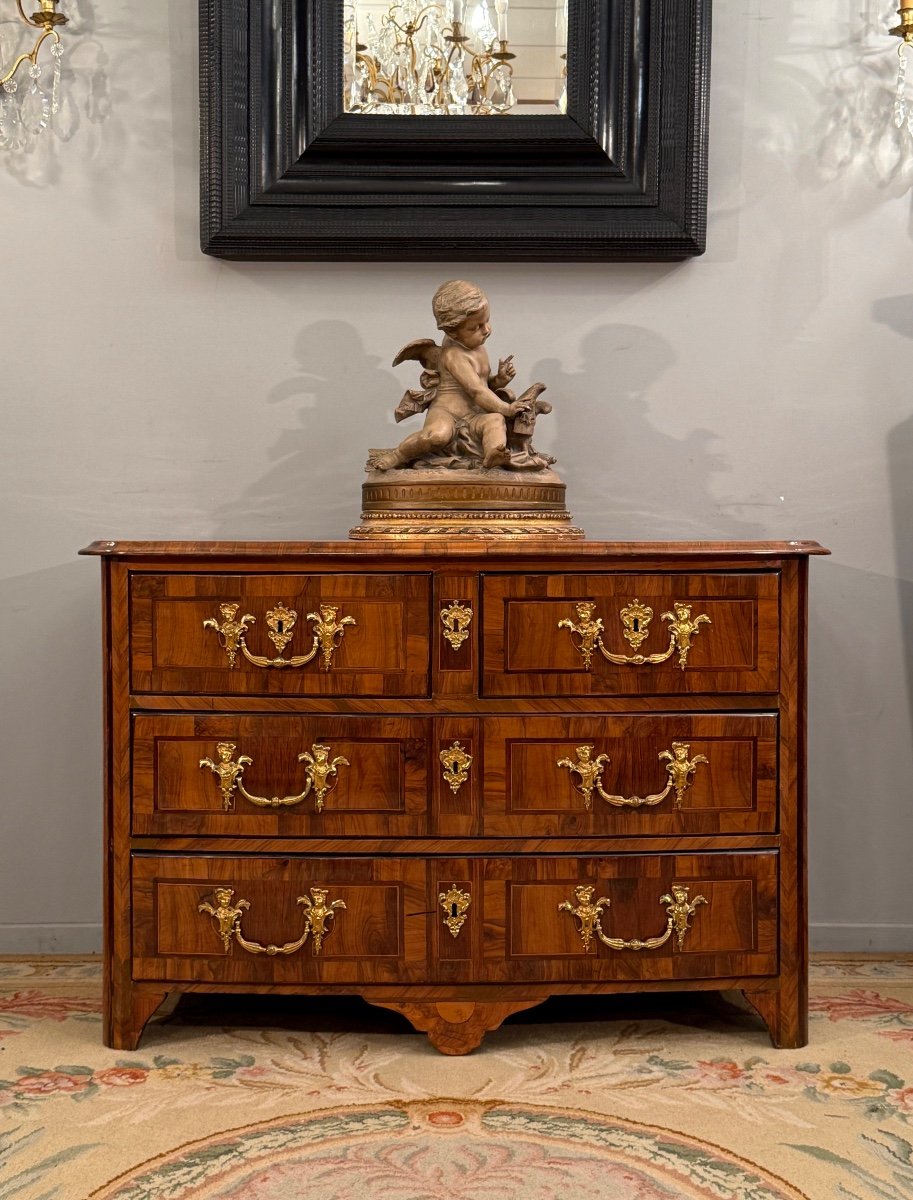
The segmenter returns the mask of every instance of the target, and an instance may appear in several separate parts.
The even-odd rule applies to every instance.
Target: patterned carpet
[[[469,1058],[442,1057],[394,1015],[350,1000],[319,1001],[190,997],[153,1020],[136,1055],[100,1046],[100,965],[91,959],[0,959],[0,1200],[452,1200],[909,1200],[913,1195],[913,959],[826,956],[813,964],[811,1042],[803,1051],[774,1051],[759,1022],[735,997],[686,995],[560,1000],[516,1016]]]

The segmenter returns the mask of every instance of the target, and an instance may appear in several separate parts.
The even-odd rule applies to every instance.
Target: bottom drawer
[[[778,859],[775,851],[735,854],[528,858],[486,862],[482,884],[485,919],[484,977],[487,982],[636,980],[666,981],[776,974],[778,961]]]
[[[301,984],[420,982],[427,977],[426,865],[420,860],[136,855],[133,860],[133,979],[264,984]]]
[[[664,982],[776,974],[777,968],[777,854],[771,850],[743,854],[471,857],[420,859],[311,857],[138,855],[133,858],[133,978],[139,980],[286,985],[655,981]]]

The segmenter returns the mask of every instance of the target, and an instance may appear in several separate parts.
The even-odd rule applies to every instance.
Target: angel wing
[[[396,355],[392,365],[396,366],[407,360],[418,361],[424,369],[435,372],[439,370],[441,348],[432,338],[416,339],[408,344]]]

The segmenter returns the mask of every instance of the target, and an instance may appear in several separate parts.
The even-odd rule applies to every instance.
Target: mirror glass
[[[566,111],[567,27],[567,0],[398,0],[347,0],[344,4],[344,99],[346,111],[365,114],[410,115],[503,115],[559,114]]]

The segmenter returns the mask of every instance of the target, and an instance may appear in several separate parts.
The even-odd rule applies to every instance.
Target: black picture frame
[[[677,260],[700,254],[705,250],[707,130],[711,0],[571,0],[568,19],[568,115],[481,117],[411,117],[344,113],[342,95],[342,8],[338,0],[200,0],[201,188],[201,246],[206,254],[240,260],[509,261]]]

